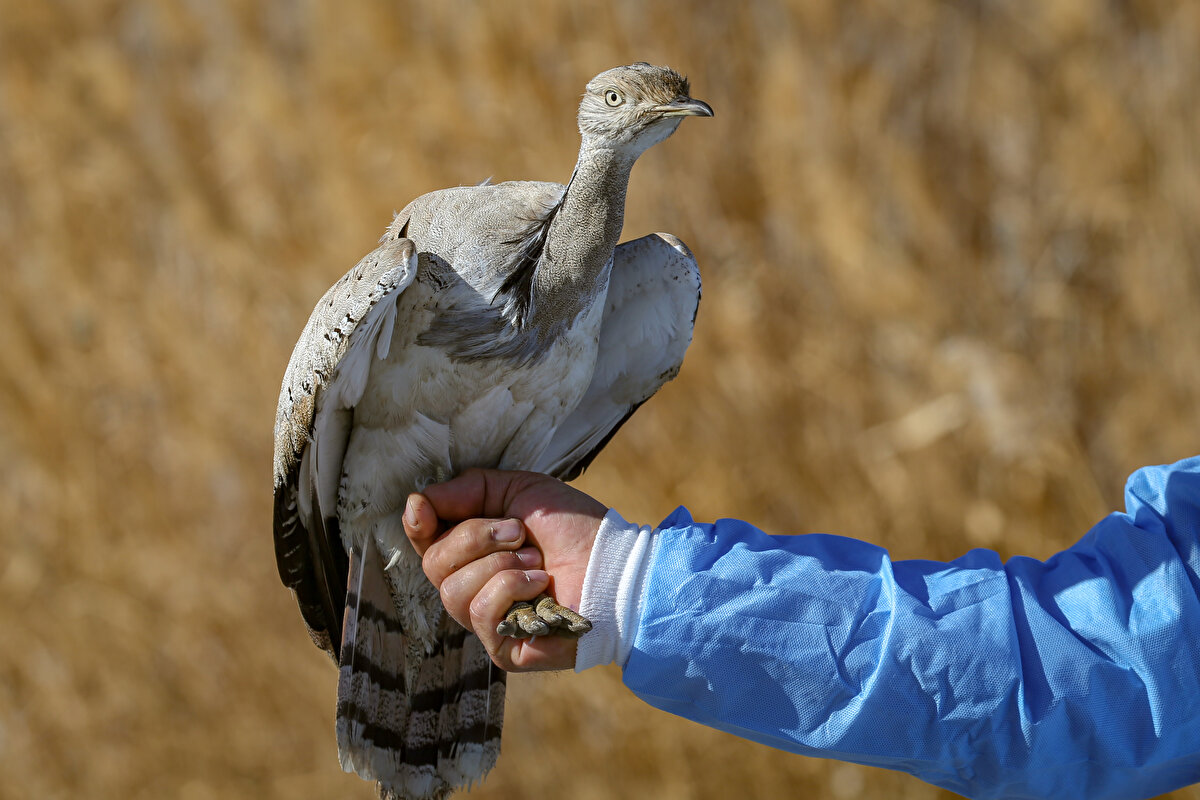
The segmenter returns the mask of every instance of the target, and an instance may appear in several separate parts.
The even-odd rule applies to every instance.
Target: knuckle
[[[475,597],[469,604],[469,613],[472,621],[478,624],[485,623],[488,612],[488,606],[487,599],[481,594]]]
[[[496,522],[482,519],[473,527],[472,536],[472,544],[478,552],[486,550],[493,540],[493,535],[496,528]]]
[[[520,561],[513,552],[497,552],[488,556],[488,566],[492,572],[500,572],[518,568],[521,566]]]
[[[439,595],[443,605],[453,614],[460,610],[461,601],[454,582],[450,580],[442,581],[442,583],[439,588]]]
[[[512,594],[522,586],[528,582],[524,573],[518,570],[509,569],[499,573],[499,578],[501,586],[506,594]]]
[[[436,562],[432,558],[427,558],[422,561],[422,568],[428,580],[436,586],[438,586],[440,581],[441,576],[439,572],[436,568]]]
[[[450,574],[449,572],[442,570],[437,564],[431,564],[424,568],[425,575],[430,582],[441,590],[443,586]]]
[[[465,521],[459,524],[459,535],[455,537],[453,541],[460,556],[469,559],[480,555],[489,552],[493,541],[492,536],[495,525],[494,521],[479,518]]]
[[[428,568],[437,566],[444,559],[448,540],[444,538],[431,544],[426,550],[422,560],[423,566]]]

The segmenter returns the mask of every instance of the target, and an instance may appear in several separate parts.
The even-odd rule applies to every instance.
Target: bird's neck
[[[534,317],[562,321],[569,320],[588,306],[605,287],[607,279],[606,269],[621,233],[628,180],[636,155],[614,149],[591,146],[585,138],[577,164],[559,210],[548,231],[546,246],[534,277],[533,294]]]

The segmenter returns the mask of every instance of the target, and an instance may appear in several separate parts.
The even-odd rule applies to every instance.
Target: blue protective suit
[[[976,549],[951,562],[891,561],[885,550],[861,541],[829,535],[770,536],[739,520],[697,524],[682,507],[662,523],[646,581],[646,593],[623,680],[641,699],[663,710],[787,751],[896,769],[970,797],[1146,797],[1200,780],[1200,463],[1199,457],[1134,473],[1126,484],[1126,512],[1108,515],[1074,546],[1044,562],[1018,556],[1003,563],[994,552]]]

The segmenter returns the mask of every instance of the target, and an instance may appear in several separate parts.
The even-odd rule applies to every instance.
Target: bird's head
[[[611,69],[598,75],[588,83],[580,107],[578,120],[581,134],[594,145],[619,148],[630,152],[635,156],[671,135],[685,116],[713,116],[713,110],[707,103],[689,97],[689,80],[672,69],[641,62]]]

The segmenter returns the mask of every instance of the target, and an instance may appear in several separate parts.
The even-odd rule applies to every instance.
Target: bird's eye
[[[619,106],[623,101],[622,96],[615,89],[610,89],[605,94],[605,99],[608,106],[613,107]]]

